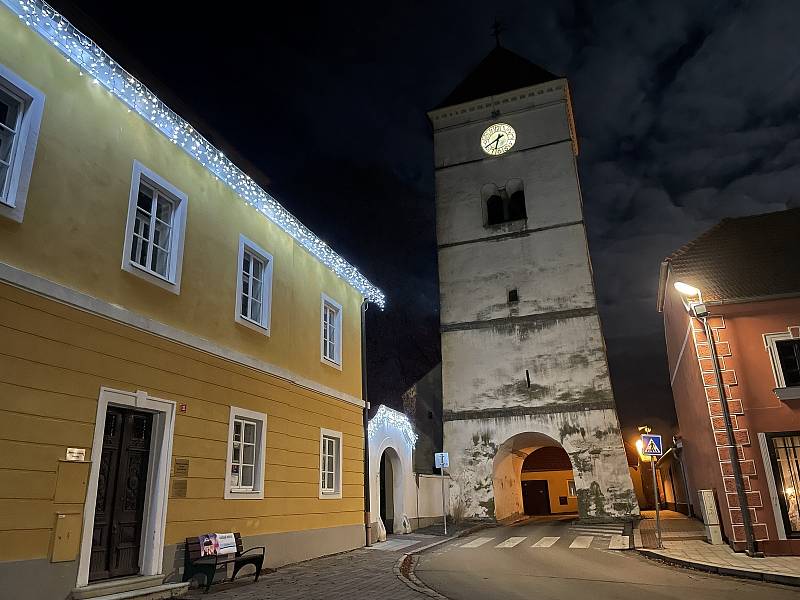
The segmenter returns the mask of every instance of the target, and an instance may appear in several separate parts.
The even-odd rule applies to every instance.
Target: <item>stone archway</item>
[[[445,423],[445,450],[449,452],[451,473],[450,504],[452,513],[470,517],[503,519],[515,514],[525,514],[518,477],[525,457],[537,447],[560,446],[568,455],[573,468],[576,506],[580,519],[598,521],[634,518],[639,512],[615,413],[612,409],[601,410],[521,415],[505,418],[488,419],[478,423],[466,420],[453,420]]]
[[[385,539],[386,533],[397,533],[410,532],[410,519],[416,516],[414,501],[416,490],[412,458],[416,436],[406,415],[382,405],[368,425],[371,539],[375,541]],[[391,497],[391,528],[387,529],[381,517],[381,512],[386,513],[388,495]],[[391,469],[390,495],[381,489],[381,479],[386,486],[386,474]],[[389,468],[384,467],[383,477],[381,466],[388,464]]]
[[[567,481],[575,479],[574,474],[568,478],[559,478],[539,477],[529,479],[543,482],[547,489],[547,509],[533,513],[530,498],[525,497],[526,488],[534,486],[526,486],[523,480],[523,466],[526,460],[540,450],[551,448],[561,450],[568,462],[571,475],[572,466],[565,451],[560,443],[547,435],[535,432],[523,432],[510,437],[499,446],[492,462],[492,484],[494,495],[494,510],[497,521],[529,514],[549,514],[558,511],[550,500],[554,497],[568,496]],[[563,485],[564,489],[556,489],[556,485],[561,483],[561,479],[564,479]]]

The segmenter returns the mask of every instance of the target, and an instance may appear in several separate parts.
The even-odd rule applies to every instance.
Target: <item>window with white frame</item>
[[[342,328],[342,306],[324,293],[322,296],[321,315],[321,355],[323,362],[330,363],[341,368]]]
[[[320,498],[341,498],[341,494],[342,460],[341,456],[342,450],[342,433],[335,431],[325,429],[321,429],[320,450]]]
[[[240,235],[238,262],[237,301],[235,320],[264,334],[269,335],[271,307],[273,256],[245,237]]]
[[[183,248],[187,196],[173,185],[135,160],[134,162],[122,269],[147,279],[175,293],[179,293]]]
[[[567,483],[568,492],[568,496],[571,497],[576,497],[576,489],[575,482],[573,479],[569,479]]]
[[[777,388],[800,387],[800,338],[793,336],[790,330],[764,335],[765,347],[769,353]]]
[[[35,152],[43,111],[45,97],[43,93],[29,84],[0,63],[0,215],[22,223],[25,208]]]
[[[231,406],[230,415],[226,472],[225,499],[260,499],[264,497],[264,474],[266,439],[266,414],[260,413]]]

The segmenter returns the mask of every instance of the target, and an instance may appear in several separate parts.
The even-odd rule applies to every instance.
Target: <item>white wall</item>
[[[382,455],[387,452],[387,460],[391,461],[394,499],[393,531],[387,533],[404,533],[404,516],[411,522],[418,517],[431,517],[442,516],[442,494],[441,477],[432,475],[420,475],[418,488],[412,460],[413,447],[402,427],[385,420],[376,417],[370,421],[368,439],[369,453],[370,510],[372,523],[378,523],[380,519],[380,507],[382,500],[380,492],[380,468]],[[381,406],[381,410],[391,412],[396,423],[406,423],[410,429],[410,424],[404,414]],[[449,486],[449,478],[445,477],[447,490]]]
[[[442,494],[442,477],[435,475],[418,475],[419,482],[418,495],[419,517],[423,518],[428,517],[441,517],[443,513]],[[445,492],[449,501],[449,494],[450,478],[446,474],[444,477]]]

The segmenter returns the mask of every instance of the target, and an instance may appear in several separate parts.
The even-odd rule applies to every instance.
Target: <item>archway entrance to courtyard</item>
[[[493,461],[493,486],[496,518],[500,520],[521,515],[541,515],[577,513],[577,499],[575,495],[575,479],[570,458],[562,446],[554,439],[538,432],[525,432],[513,436],[500,445]]]
[[[404,493],[401,487],[399,490],[397,486],[402,486],[402,473],[401,469],[400,458],[394,448],[389,447],[384,450],[381,456],[380,463],[380,516],[387,533],[391,533],[395,531],[395,495]],[[402,519],[402,514],[397,516]]]

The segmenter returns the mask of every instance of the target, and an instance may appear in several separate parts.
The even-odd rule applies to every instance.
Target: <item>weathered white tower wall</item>
[[[506,518],[521,510],[517,465],[496,470],[493,462],[498,450],[515,435],[530,433],[541,434],[567,451],[573,464],[580,516],[587,519],[626,518],[638,513],[610,383],[605,348],[597,311],[575,160],[576,146],[566,79],[557,80],[430,112],[429,116],[434,127],[437,225],[441,314],[444,446],[451,459],[451,508],[468,516]],[[489,226],[482,189],[489,183],[501,188],[515,178],[523,181],[527,218]],[[484,153],[479,140],[483,131],[496,122],[508,123],[516,130],[516,143],[507,153],[493,158]],[[494,505],[501,488],[511,491],[513,498]],[[510,290],[517,290],[518,301],[509,301]],[[530,450],[512,449],[522,458]]]

